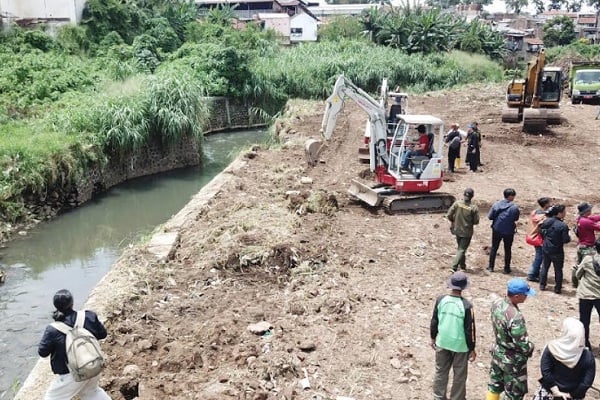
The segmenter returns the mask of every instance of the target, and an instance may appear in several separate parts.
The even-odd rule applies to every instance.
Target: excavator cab
[[[543,48],[528,64],[525,79],[513,79],[508,87],[506,97],[506,105],[502,112],[502,122],[523,122],[523,131],[543,131],[547,124],[561,124],[559,105],[562,89],[562,72],[560,67],[545,66],[545,52]]]

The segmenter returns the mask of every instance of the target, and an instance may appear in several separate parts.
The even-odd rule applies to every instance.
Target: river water
[[[73,293],[76,308],[82,306],[92,289],[110,269],[125,247],[136,243],[183,208],[194,194],[225,168],[238,153],[253,143],[263,143],[267,141],[267,133],[263,130],[245,131],[215,134],[206,137],[203,148],[203,166],[183,169],[141,178],[124,183],[79,208],[66,213],[54,220],[40,225],[23,237],[11,242],[7,248],[0,250],[0,264],[7,273],[6,283],[0,287],[0,400],[12,399],[37,360],[37,344],[47,324],[51,322],[52,296],[58,289],[67,288]]]

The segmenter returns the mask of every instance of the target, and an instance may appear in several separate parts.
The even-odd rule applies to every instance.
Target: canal
[[[84,303],[92,289],[110,269],[125,247],[134,245],[149,235],[155,227],[165,222],[185,206],[192,196],[226,167],[239,152],[254,143],[265,143],[269,136],[264,129],[214,134],[206,137],[203,146],[203,166],[183,169],[124,182],[81,207],[63,214],[54,220],[39,225],[25,236],[11,242],[8,247],[0,250],[0,265],[7,273],[6,283],[0,287],[0,388],[0,400],[12,399],[38,359],[37,344],[46,325],[51,322],[52,296],[58,289],[67,288],[74,294],[76,309]]]

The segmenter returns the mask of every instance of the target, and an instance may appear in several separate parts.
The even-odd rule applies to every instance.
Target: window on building
[[[291,29],[290,33],[291,37],[301,37],[303,32],[303,28],[291,28]]]

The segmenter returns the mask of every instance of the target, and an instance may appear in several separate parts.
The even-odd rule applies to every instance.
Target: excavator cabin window
[[[545,71],[542,82],[541,99],[543,101],[558,101],[560,98],[560,73],[553,71]]]

